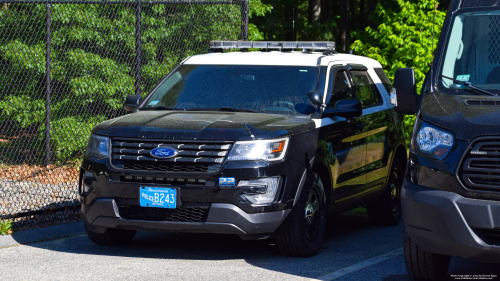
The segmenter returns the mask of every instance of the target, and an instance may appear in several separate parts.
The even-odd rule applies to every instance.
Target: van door
[[[332,186],[333,190],[332,195],[332,200],[337,203],[362,196],[365,183],[364,169],[366,158],[366,149],[365,140],[361,129],[358,125],[359,121],[356,119],[348,122],[345,118],[337,117],[323,119],[324,124],[330,123],[321,132],[320,147],[328,152],[330,169],[333,181]],[[328,76],[329,80],[325,95],[325,103],[327,107],[335,107],[336,102],[341,99],[353,99],[353,91],[351,83],[347,73],[347,67],[343,65],[331,65]]]

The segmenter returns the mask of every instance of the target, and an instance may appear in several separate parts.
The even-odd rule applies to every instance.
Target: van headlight
[[[281,180],[281,177],[268,177],[270,178],[265,178],[246,180],[240,180],[236,188],[244,188],[246,189],[245,193],[241,196],[248,200],[251,204],[265,204],[272,203],[275,199],[278,193],[279,188]]]
[[[85,156],[92,157],[99,156],[104,157],[108,157],[109,153],[109,138],[107,137],[91,134],[90,138],[89,139],[86,151]]]
[[[273,161],[277,161],[283,159],[286,153],[287,145],[288,147],[289,138],[284,138],[280,139],[265,140],[245,141],[239,141],[235,143],[228,156],[227,161],[247,161],[254,160]]]
[[[440,160],[443,160],[450,152],[454,145],[454,136],[452,132],[445,130],[429,124],[417,118],[413,133],[411,145],[414,152],[420,155]]]

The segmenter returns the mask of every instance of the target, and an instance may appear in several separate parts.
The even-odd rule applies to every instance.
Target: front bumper
[[[120,217],[119,210],[115,199],[111,198],[99,198],[90,205],[82,204],[82,212],[84,223],[94,231],[99,232],[106,228],[131,229],[144,229],[159,230],[171,232],[217,233],[226,234],[237,234],[244,238],[252,239],[259,238],[267,238],[266,235],[276,232],[280,225],[284,222],[291,210],[290,209],[277,211],[251,214],[246,213],[241,209],[235,205],[223,203],[212,203],[206,221],[202,223],[158,221],[132,220],[127,220]]]
[[[433,189],[410,183],[405,177],[402,189],[401,196],[404,219],[408,233],[418,246],[427,251],[445,255],[449,255],[489,262],[500,262],[500,236],[494,237],[500,233],[500,202],[487,200],[469,199],[452,192]]]

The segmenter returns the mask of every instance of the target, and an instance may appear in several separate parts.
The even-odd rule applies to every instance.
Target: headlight
[[[281,139],[248,141],[244,141],[236,142],[228,156],[227,161],[243,161],[254,160],[275,161],[283,159],[285,155],[289,140],[290,139],[286,138]]]
[[[242,195],[246,199],[253,204],[266,204],[271,203],[274,201],[278,191],[281,177],[269,177],[271,178],[266,178],[247,180],[240,180],[237,186],[239,188],[247,188],[247,192]]]
[[[109,138],[107,137],[95,135],[91,134],[86,151],[85,156],[97,156],[108,157],[109,153]]]
[[[417,154],[440,160],[444,159],[448,154],[454,145],[454,136],[452,132],[436,127],[425,122],[417,118],[412,138],[412,150]]]

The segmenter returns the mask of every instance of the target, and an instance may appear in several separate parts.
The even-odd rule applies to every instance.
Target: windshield
[[[324,79],[324,74],[318,77],[319,67],[293,66],[259,66],[223,65],[219,66],[213,65],[181,65],[168,78],[163,81],[146,101],[142,109],[151,109],[163,107],[179,109],[220,108],[229,108],[287,114],[311,114],[314,109],[307,96],[308,91],[315,91],[319,78]],[[321,93],[324,89],[318,89]]]
[[[441,75],[449,77],[464,82],[470,82],[471,84],[495,94],[500,94],[500,11],[484,11],[468,12],[457,15],[454,20],[443,62]],[[457,89],[460,94],[470,94],[470,91],[463,91],[468,87],[462,84],[455,83],[451,80],[446,78],[440,78],[440,86],[450,89]]]

